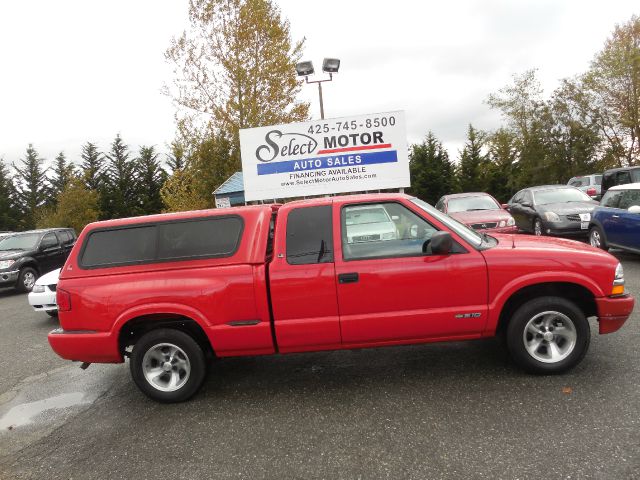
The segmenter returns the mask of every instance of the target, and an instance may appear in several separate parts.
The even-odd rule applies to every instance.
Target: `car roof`
[[[604,174],[609,173],[614,173],[619,171],[623,171],[636,169],[640,169],[640,166],[629,166],[627,167],[619,167],[605,170]]]
[[[613,186],[614,187],[609,188],[609,191],[626,190],[640,190],[640,183],[631,183],[629,184],[625,184]]]
[[[460,193],[444,195],[443,198],[447,199],[447,200],[455,198],[460,198],[478,196],[487,196],[492,198],[491,195],[485,192],[467,192],[465,193]]]
[[[575,187],[569,185],[563,184],[558,184],[554,185],[548,185],[529,187],[528,187],[523,190],[529,190],[533,192],[538,191],[556,189],[564,188],[575,189]]]

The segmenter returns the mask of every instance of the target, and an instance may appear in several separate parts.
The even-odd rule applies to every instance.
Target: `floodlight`
[[[327,73],[337,73],[339,69],[340,65],[340,60],[335,58],[324,58],[323,63],[322,70]]]
[[[299,77],[300,76],[306,76],[311,75],[314,73],[314,69],[313,64],[311,61],[304,61],[296,64],[296,71]]]

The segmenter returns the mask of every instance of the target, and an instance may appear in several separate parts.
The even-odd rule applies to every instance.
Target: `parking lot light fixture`
[[[296,64],[296,71],[298,76],[306,76],[314,74],[314,70],[313,63],[310,61],[304,61]]]
[[[335,58],[325,58],[323,61],[323,66],[322,68],[324,73],[337,73],[339,69],[340,65],[340,60]]]
[[[340,65],[340,60],[335,58],[325,58],[323,61],[322,69],[324,73],[328,73],[330,77],[324,79],[309,81],[308,76],[314,74],[313,65],[311,61],[305,61],[297,63],[295,68],[298,76],[305,76],[305,83],[317,83],[318,85],[321,119],[324,119],[324,112],[322,88],[322,82],[332,81],[332,74],[338,72]]]

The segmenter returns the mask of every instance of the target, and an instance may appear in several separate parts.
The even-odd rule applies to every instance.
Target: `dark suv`
[[[26,292],[31,291],[36,280],[39,276],[50,271],[63,266],[76,240],[76,235],[73,229],[67,228],[52,228],[16,233],[0,239],[0,287],[14,287],[20,291]]]
[[[607,170],[604,173],[602,178],[601,191],[602,198],[608,189],[614,186],[640,182],[640,167],[624,167]]]

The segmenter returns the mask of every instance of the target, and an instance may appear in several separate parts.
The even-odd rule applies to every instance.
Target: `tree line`
[[[159,193],[169,174],[160,159],[160,155],[153,146],[142,146],[134,154],[118,134],[107,151],[101,153],[95,143],[88,142],[82,146],[79,164],[68,160],[64,152],[60,152],[49,167],[45,167],[45,161],[31,143],[27,148],[23,158],[9,169],[0,158],[0,230],[16,231],[57,226],[73,227],[78,232],[91,221],[159,213],[166,208]],[[181,168],[181,157],[176,155],[167,157],[166,165],[172,171]]]
[[[72,226],[78,231],[92,220],[214,207],[213,191],[240,167],[239,129],[307,120],[309,116],[309,104],[297,100],[302,84],[295,76],[295,64],[301,57],[305,40],[292,41],[289,23],[272,0],[192,0],[189,4],[190,28],[172,41],[164,56],[174,69],[175,82],[165,89],[176,105],[177,133],[164,164],[154,146],[143,146],[133,153],[118,134],[107,151],[101,153],[93,142],[83,145],[80,163],[70,163],[62,152],[48,169],[31,144],[22,159],[10,169],[0,161],[0,230],[19,230],[48,226]],[[585,72],[565,80],[546,98],[533,69],[514,76],[512,82],[485,99],[488,106],[502,113],[503,125],[494,131],[482,131],[468,124],[466,142],[454,159],[431,130],[422,141],[410,147],[411,193],[434,204],[443,194],[467,191],[487,191],[503,202],[524,186],[566,182],[573,175],[599,173],[610,167],[639,164],[640,156],[640,17],[634,16],[627,22],[616,27]]]

